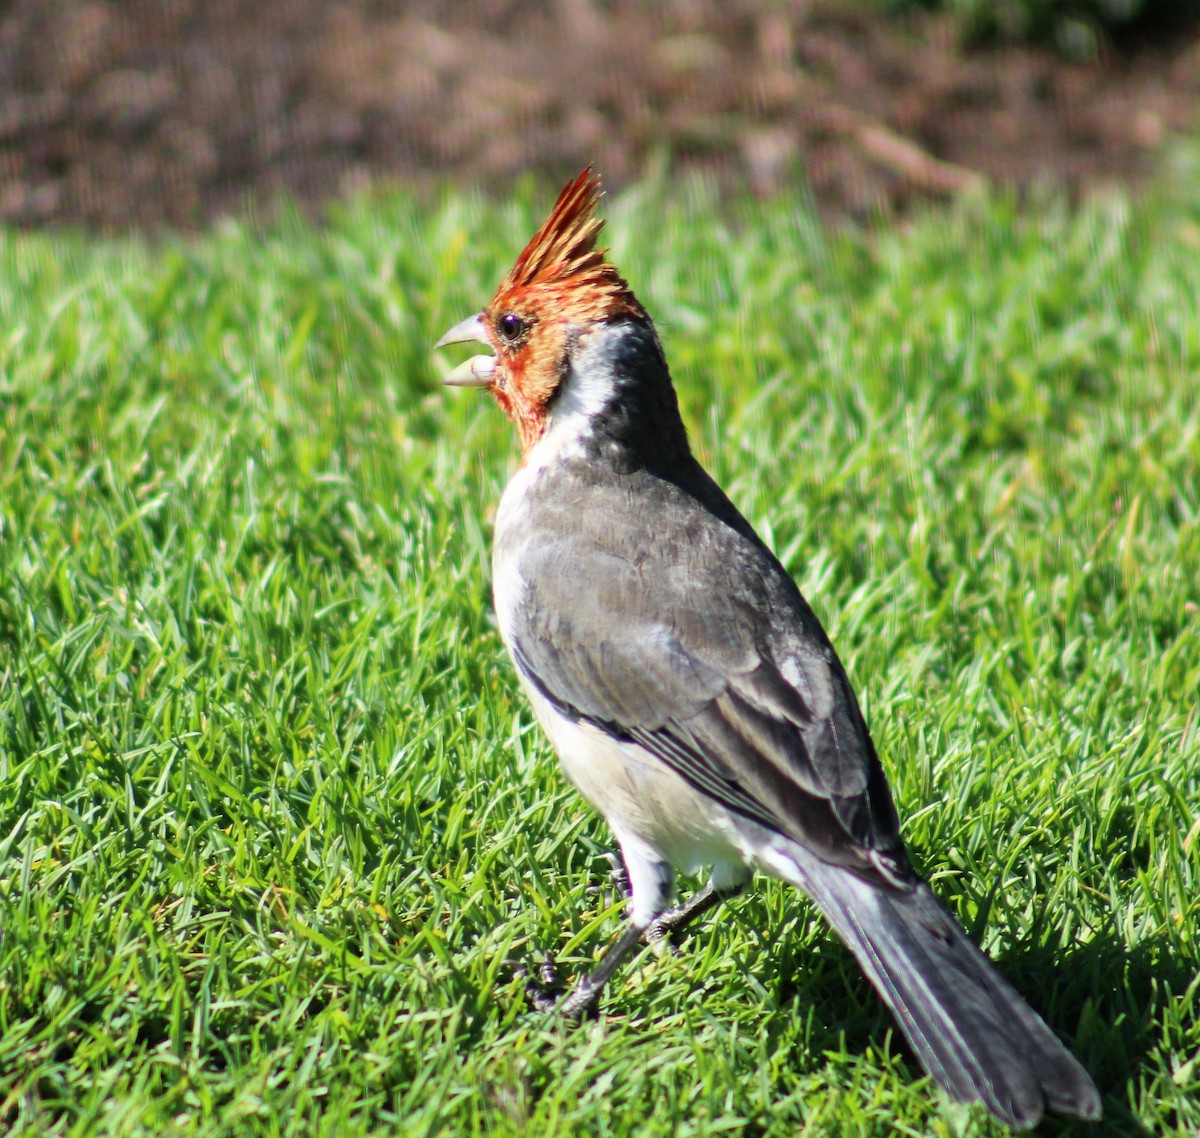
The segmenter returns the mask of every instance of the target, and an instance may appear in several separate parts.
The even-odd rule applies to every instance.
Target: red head
[[[477,356],[448,375],[444,382],[462,386],[487,386],[519,430],[523,451],[528,451],[544,434],[549,406],[566,376],[572,344],[597,325],[621,316],[645,317],[644,310],[620,275],[595,245],[604,222],[593,215],[601,194],[600,182],[589,167],[564,187],[545,222],[524,249],[485,309],[448,332],[437,345],[478,340],[493,348],[494,357]]]

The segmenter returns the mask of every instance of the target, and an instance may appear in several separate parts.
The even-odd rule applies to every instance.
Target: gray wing
[[[525,543],[519,555],[524,594],[508,633],[517,665],[536,689],[566,716],[590,722],[648,749],[697,788],[733,810],[800,841],[821,858],[894,881],[910,877],[891,795],[848,680],[819,622],[786,573],[722,496],[724,519],[692,497],[667,486],[668,503],[653,514],[667,521],[643,550],[620,549],[613,520],[629,497],[606,501],[604,493],[590,488],[586,510],[537,508],[538,541]]]

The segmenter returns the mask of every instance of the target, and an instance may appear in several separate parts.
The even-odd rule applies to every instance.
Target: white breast
[[[564,771],[589,803],[604,816],[624,849],[632,844],[643,846],[679,871],[693,873],[710,866],[718,880],[736,881],[742,878],[741,867],[751,862],[769,835],[754,823],[734,815],[710,797],[697,790],[654,755],[636,744],[618,740],[597,726],[565,717],[522,677],[522,684],[538,719],[557,752]]]
[[[718,883],[733,883],[744,878],[743,868],[767,835],[763,829],[736,816],[699,791],[643,747],[618,740],[599,727],[564,716],[533,687],[517,666],[523,687],[569,778],[609,823],[630,862],[631,856],[657,860],[689,872],[711,865]],[[493,593],[499,629],[511,656],[518,606],[528,601],[520,567],[529,544],[538,540],[529,503],[530,493],[551,466],[579,456],[595,419],[611,396],[611,388],[587,378],[592,369],[571,370],[544,437],[531,449],[504,491],[497,514],[493,563]],[[634,886],[634,908],[638,908],[638,889]]]

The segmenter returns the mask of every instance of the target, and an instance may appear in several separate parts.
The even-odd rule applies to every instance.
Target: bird
[[[517,429],[522,456],[498,503],[493,536],[493,598],[498,627],[524,692],[571,782],[608,823],[618,843],[629,890],[626,924],[598,963],[556,1007],[566,1017],[594,1011],[605,984],[639,944],[680,929],[747,885],[756,870],[781,878],[806,894],[835,930],[892,1013],[924,1070],[956,1101],[979,1103],[1013,1130],[1033,1127],[1047,1111],[1089,1120],[1101,1115],[1101,1097],[1087,1072],[952,917],[910,862],[886,776],[846,672],[816,615],[787,571],[693,454],[658,332],[644,307],[599,245],[601,181],[590,166],[568,183],[483,310],[453,326],[434,347],[479,342],[488,348],[448,372],[445,385],[487,389]],[[708,870],[707,882],[685,902],[673,908],[675,873]]]

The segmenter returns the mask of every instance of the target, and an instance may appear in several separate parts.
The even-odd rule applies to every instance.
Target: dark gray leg
[[[577,1019],[594,1010],[604,986],[619,966],[639,944],[648,926],[664,912],[672,891],[673,875],[670,865],[649,845],[635,836],[626,836],[621,842],[622,857],[612,856],[614,884],[627,896],[630,920],[594,969],[579,982],[574,991],[559,1003],[562,989],[551,957],[540,968],[540,983],[529,979],[526,984],[526,996],[536,1009],[548,1010],[556,1006],[561,1015]]]
[[[603,855],[611,867],[608,875],[607,886],[594,884],[587,887],[587,893],[599,897],[603,907],[608,908],[618,899],[628,902],[632,895],[632,891],[629,876],[619,852],[615,851],[608,851]]]
[[[642,935],[645,942],[650,944],[684,928],[692,922],[722,902],[739,894],[745,888],[743,883],[724,890],[718,890],[710,880],[685,903],[662,914],[648,925]]]
[[[579,981],[574,990],[559,1006],[560,1014],[570,1018],[579,1018],[595,1010],[600,995],[605,985],[619,966],[639,944],[644,930],[630,922],[625,927],[615,943],[606,952],[594,970]]]
[[[534,1008],[540,1011],[556,1010],[566,1018],[581,1019],[594,1012],[603,988],[620,965],[639,944],[646,929],[629,921],[594,969],[580,980],[572,992],[563,999],[563,989],[553,958],[548,956],[540,968],[538,980],[527,978],[525,986],[526,997]]]
[[[594,970],[583,978],[565,999],[553,959],[548,957],[541,967],[538,981],[527,980],[526,995],[532,1005],[540,1011],[558,1010],[560,1014],[573,1019],[583,1018],[594,1011],[604,987],[620,965],[641,942],[650,945],[684,928],[723,901],[738,895],[744,889],[744,883],[719,891],[710,881],[684,904],[666,912],[643,927],[628,922],[618,938],[605,954]]]

